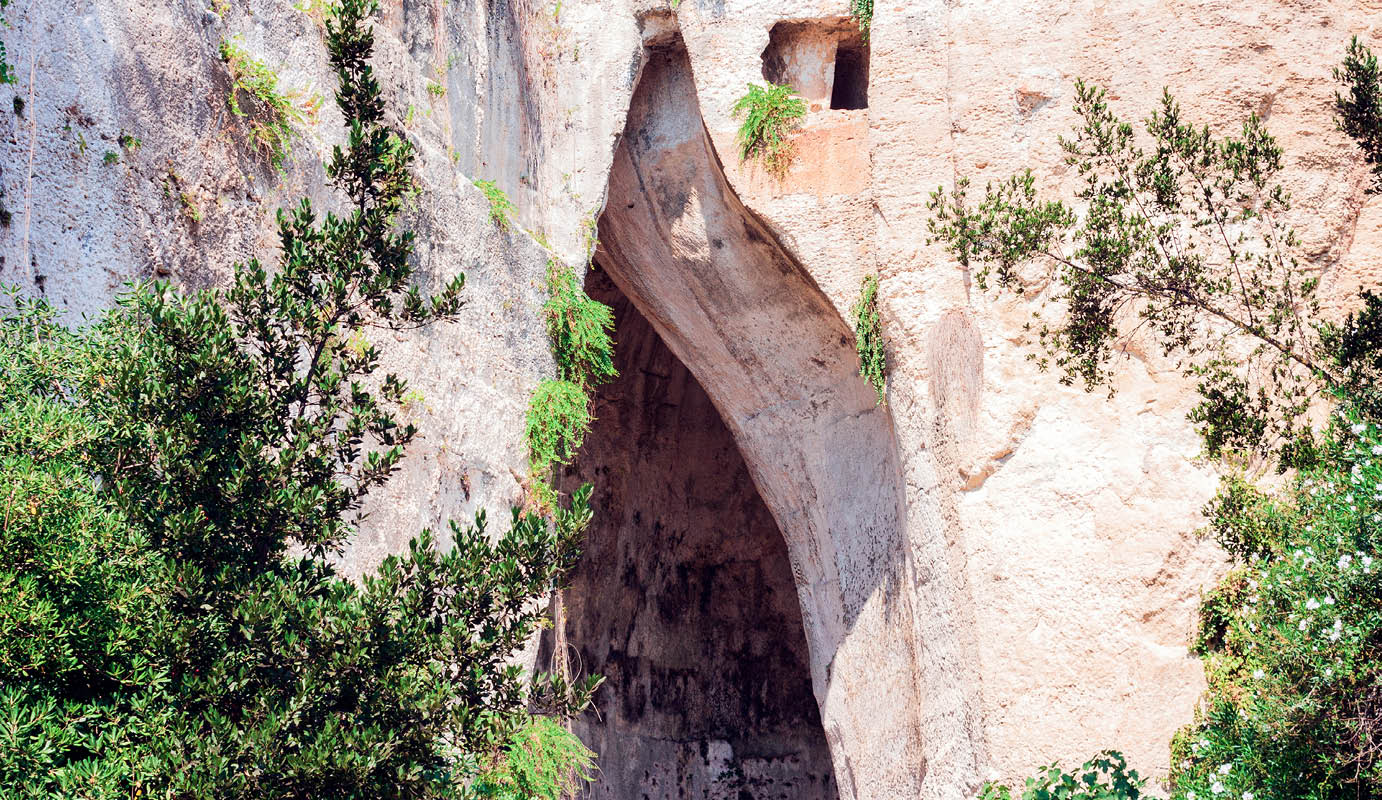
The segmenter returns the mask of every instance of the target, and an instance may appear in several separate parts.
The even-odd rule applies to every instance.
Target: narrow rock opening
[[[840,43],[836,53],[833,86],[830,105],[830,109],[864,109],[868,107],[868,75],[869,63],[867,46],[861,44],[850,44]]]
[[[813,692],[802,618],[783,536],[756,488],[732,436],[701,385],[598,266],[590,271],[586,291],[616,309],[618,379],[599,390],[593,401],[596,420],[576,464],[563,479],[572,486],[588,480],[596,485],[596,515],[566,596],[567,630],[572,667],[608,677],[596,698],[597,712],[577,722],[577,732],[600,756],[600,772],[588,796],[616,800],[668,800],[692,797],[713,800],[836,800],[831,759]]]

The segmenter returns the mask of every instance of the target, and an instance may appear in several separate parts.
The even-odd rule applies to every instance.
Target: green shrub
[[[575,383],[588,390],[618,376],[613,361],[613,342],[614,316],[610,307],[589,297],[578,280],[575,270],[553,258],[548,265],[548,283],[549,297],[544,306],[544,315],[553,353],[558,366],[558,377]]]
[[[1033,777],[1027,779],[1019,796],[1020,800],[1137,800],[1141,795],[1141,789],[1145,782],[1135,770],[1129,770],[1121,753],[1114,751],[1105,751],[1082,765],[1075,773],[1067,773],[1054,764],[1044,768]],[[1012,800],[1012,788],[989,782],[983,787],[979,796],[980,800]]]
[[[252,141],[274,167],[280,168],[288,154],[294,137],[293,124],[306,122],[320,109],[320,98],[313,96],[303,97],[299,91],[280,91],[276,73],[263,62],[253,57],[233,39],[223,39],[219,48],[220,57],[227,66],[232,85],[227,95],[227,105],[234,115],[246,119]]]
[[[473,184],[482,191],[489,204],[489,219],[502,230],[507,231],[511,229],[511,220],[517,213],[517,209],[501,188],[496,185],[494,181],[484,180],[474,180]]]
[[[794,94],[790,86],[768,82],[765,86],[748,84],[748,93],[736,102],[732,110],[735,117],[744,119],[737,135],[741,162],[757,157],[770,173],[780,177],[785,174],[793,155],[793,148],[788,136],[806,114],[806,102]]]
[[[1349,44],[1343,64],[1332,72],[1335,80],[1345,85],[1348,91],[1347,95],[1335,92],[1336,123],[1339,129],[1354,139],[1360,147],[1367,162],[1373,165],[1375,191],[1382,178],[1382,72],[1374,55],[1355,35]]]
[[[406,329],[453,319],[459,311],[460,278],[428,298],[411,285],[412,232],[398,228],[404,200],[413,191],[412,146],[383,120],[384,108],[370,66],[373,2],[346,0],[327,19],[328,42],[349,132],[326,170],[350,211],[318,218],[308,202],[280,215],[281,258],[272,271],[255,261],[237,266],[231,289],[183,292],[165,284],[135,285],[96,324],[74,333],[60,328],[46,304],[19,298],[0,319],[0,618],[0,795],[39,798],[460,797],[487,771],[501,768],[516,732],[535,727],[527,708],[532,690],[512,658],[544,619],[538,601],[558,585],[590,516],[586,487],[549,521],[515,510],[508,530],[493,536],[482,513],[471,526],[453,524],[447,552],[427,530],[358,584],[336,573],[336,558],[354,537],[364,498],[390,478],[417,430],[394,418],[409,389],[398,375],[377,375],[378,357],[365,332]],[[513,768],[532,778],[531,794],[565,791],[588,775],[589,756],[548,738],[557,766]],[[557,696],[554,713],[566,714],[589,699],[589,681]]]
[[[593,778],[594,754],[572,733],[550,718],[538,718],[514,733],[505,751],[505,758],[497,762],[494,769],[481,777],[475,786],[478,797],[496,800],[556,800],[579,796],[579,789]]]
[[[10,85],[15,84],[17,79],[13,66],[7,62],[7,52],[4,43],[0,41],[0,85]],[[10,5],[10,0],[0,0],[0,12]],[[8,27],[8,24],[3,16],[4,15],[0,15],[0,27]]]
[[[530,400],[526,418],[526,433],[529,449],[529,460],[534,475],[543,480],[555,465],[569,463],[579,448],[593,420],[588,407],[589,398],[585,390],[577,383],[561,379],[548,379],[540,383]]]
[[[886,380],[887,368],[883,332],[877,305],[878,282],[876,276],[868,275],[863,280],[859,299],[852,308],[855,324],[856,350],[861,362],[860,373],[874,387],[879,405],[886,405]]]
[[[1300,472],[1285,490],[1273,496],[1257,491],[1240,479],[1229,479],[1207,511],[1215,535],[1235,556],[1235,567],[1204,600],[1198,641],[1209,685],[1196,721],[1178,736],[1173,748],[1173,784],[1179,797],[1245,796],[1245,791],[1261,799],[1382,797],[1382,555],[1382,436],[1377,425],[1349,410],[1326,432],[1317,465]]]

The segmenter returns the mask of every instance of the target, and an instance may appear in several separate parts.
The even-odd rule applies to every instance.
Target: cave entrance
[[[852,43],[840,42],[836,54],[830,108],[848,110],[868,108],[868,71],[869,63],[867,46],[857,41]]]
[[[606,675],[593,712],[576,721],[576,732],[599,756],[599,772],[588,796],[597,800],[668,800],[694,797],[709,800],[836,800],[835,777],[812,686],[801,613],[783,536],[751,479],[740,451],[704,389],[597,264],[588,272],[587,293],[614,308],[617,322],[616,364],[621,377],[599,389],[594,399],[595,421],[577,461],[562,478],[567,488],[593,481],[596,513],[566,595],[567,633],[573,670]]]

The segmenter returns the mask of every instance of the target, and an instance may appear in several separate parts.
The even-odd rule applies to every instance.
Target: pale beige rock
[[[471,179],[494,179],[520,206],[519,222],[567,262],[583,263],[600,212],[606,268],[714,405],[785,545],[780,551],[754,540],[753,559],[789,558],[807,658],[779,660],[785,685],[811,686],[830,760],[840,798],[967,797],[986,776],[1018,779],[1048,761],[1078,762],[1103,747],[1121,748],[1144,773],[1165,774],[1170,735],[1190,718],[1203,680],[1187,650],[1199,596],[1224,566],[1221,554],[1191,534],[1216,480],[1184,418],[1193,390],[1149,342],[1135,342],[1112,401],[1061,386],[1026,362],[1028,305],[981,292],[939,247],[926,244],[927,193],[966,174],[981,183],[1031,165],[1043,185],[1067,193],[1056,136],[1072,127],[1072,81],[1080,76],[1106,86],[1120,115],[1139,120],[1169,86],[1190,116],[1225,134],[1257,112],[1281,142],[1307,261],[1321,271],[1326,314],[1344,314],[1359,286],[1377,286],[1382,213],[1364,190],[1368,172],[1330,120],[1331,70],[1354,32],[1376,43],[1382,12],[1377,2],[1258,0],[942,0],[878,5],[869,42],[867,109],[831,109],[837,52],[851,29],[843,1],[683,0],[674,12],[661,2],[385,0],[377,55],[392,109],[420,147],[419,266],[429,284],[465,270],[469,304],[461,322],[385,346],[389,366],[409,373],[425,399],[416,413],[427,435],[402,476],[379,497],[350,567],[362,572],[418,529],[486,507],[495,521],[521,496],[523,412],[532,387],[553,368],[538,315],[548,250],[525,232],[497,232]],[[280,70],[285,85],[327,95],[332,87],[316,21],[286,0],[228,0],[224,18],[193,1],[35,0],[6,9],[13,28],[0,31],[21,82],[0,92],[0,200],[15,216],[0,232],[0,276],[80,314],[105,307],[122,279],[157,275],[195,286],[222,282],[232,262],[273,248],[272,209],[305,193],[329,207],[319,161],[342,134],[329,102],[281,176],[262,167],[224,103],[226,80],[215,46],[228,35]],[[748,82],[796,79],[810,102],[790,172],[780,181],[738,161],[732,107]],[[701,725],[709,710],[687,704],[688,745],[611,745],[623,777],[696,751],[690,784],[659,784],[655,798],[715,783],[705,770],[732,766],[749,751]],[[847,321],[863,275],[878,274],[892,370],[886,409],[855,374]],[[143,140],[114,167],[99,163],[123,130]],[[636,638],[637,595],[610,595]],[[609,440],[593,444],[586,469],[617,463]],[[705,415],[685,418],[692,442],[715,426]],[[726,614],[726,625],[751,626],[766,617]],[[741,487],[725,488],[727,502],[753,505]],[[675,471],[677,461],[648,458],[649,469]],[[725,641],[762,642],[740,628]],[[653,737],[675,737],[670,716]],[[641,542],[618,527],[609,541]],[[697,549],[698,566],[721,563]]]

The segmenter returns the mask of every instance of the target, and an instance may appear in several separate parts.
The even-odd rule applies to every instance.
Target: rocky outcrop
[[[1222,568],[1222,556],[1191,533],[1216,480],[1184,418],[1192,390],[1151,347],[1133,347],[1113,400],[1060,387],[1025,361],[1027,306],[986,295],[925,237],[926,193],[965,174],[982,181],[1031,165],[1044,185],[1063,185],[1056,135],[1070,128],[1070,83],[1081,76],[1110,88],[1115,111],[1136,120],[1168,85],[1191,116],[1225,132],[1257,112],[1283,143],[1305,258],[1320,270],[1331,314],[1364,282],[1375,285],[1382,212],[1363,192],[1366,171],[1329,119],[1330,71],[1351,34],[1379,34],[1382,8],[1351,2],[961,0],[879,5],[867,43],[854,31],[843,2],[743,0],[562,0],[384,0],[377,60],[393,113],[418,144],[423,192],[411,213],[425,281],[466,271],[468,305],[461,322],[384,344],[388,367],[408,373],[424,398],[411,409],[427,434],[402,475],[374,501],[369,525],[347,563],[362,572],[418,530],[486,507],[499,519],[523,491],[523,411],[533,386],[553,370],[539,316],[546,259],[582,264],[594,237],[637,352],[620,351],[627,374],[598,400],[602,418],[576,471],[596,479],[605,506],[573,588],[571,636],[587,667],[612,676],[585,734],[607,752],[605,797],[706,793],[731,765],[791,796],[961,798],[988,776],[1018,777],[1040,764],[1119,747],[1146,773],[1164,771],[1170,734],[1191,716],[1202,672],[1186,648],[1200,591]],[[331,92],[315,0],[34,0],[5,9],[12,27],[1,32],[21,82],[0,89],[0,200],[12,218],[0,231],[0,277],[78,314],[99,310],[131,276],[216,285],[235,260],[273,250],[272,210],[303,194],[330,208],[319,162],[341,133],[330,103],[306,124],[282,173],[266,165],[225,103],[228,80],[216,46],[233,36],[305,97]],[[789,81],[810,100],[791,169],[780,181],[737,159],[731,106],[748,81]],[[867,273],[878,273],[891,370],[886,408],[856,374],[847,311]],[[473,178],[495,180],[519,205],[519,230],[492,225]],[[690,464],[649,447],[700,454]]]

